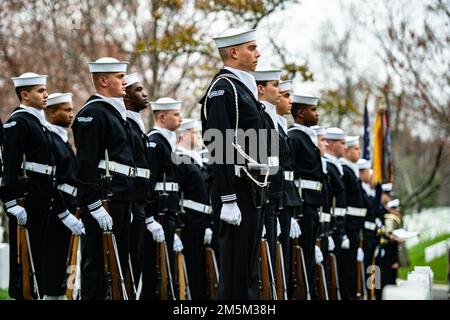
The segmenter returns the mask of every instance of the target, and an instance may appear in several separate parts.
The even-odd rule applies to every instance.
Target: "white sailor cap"
[[[53,93],[48,96],[46,106],[48,107],[59,104],[66,103],[72,103],[72,93]]]
[[[285,91],[292,91],[292,82],[294,81],[290,80],[285,80],[287,81],[281,81],[279,84],[280,89],[282,92]]]
[[[382,184],[381,187],[382,191],[385,192],[392,192],[393,188],[393,184],[391,183],[384,183],[386,184]]]
[[[306,95],[302,94],[298,94],[294,93],[292,96],[292,102],[294,103],[307,105],[316,106],[318,102],[319,98],[314,96]]]
[[[321,135],[325,135],[325,129],[323,127],[316,125],[312,126],[311,125],[310,129],[314,130],[318,136]]]
[[[335,127],[331,127],[333,128],[327,128],[326,131],[325,138],[328,140],[346,140],[346,134],[342,129]]]
[[[88,62],[89,70],[92,73],[109,73],[122,72],[126,72],[128,62],[126,61],[120,61],[114,58],[110,57],[104,57],[100,58],[94,62]]]
[[[27,73],[24,73],[18,77],[12,77],[11,79],[14,83],[15,88],[20,87],[28,86],[41,85],[46,85],[47,77],[47,75],[40,75],[35,73],[29,72],[25,72]]]
[[[259,70],[252,72],[253,76],[254,76],[256,81],[272,81],[276,80],[278,81],[280,80],[282,71],[280,70]]]
[[[201,125],[199,121],[198,120],[190,119],[183,119],[179,128],[178,131],[183,132],[181,131],[186,131],[190,129],[196,129],[200,130],[201,129]]]
[[[181,108],[181,101],[178,101],[173,99],[169,97],[163,97],[153,102],[150,102],[153,111],[157,111],[176,110],[180,110]]]
[[[359,145],[359,136],[347,136],[345,140],[346,142],[347,147],[352,147],[358,145]]]
[[[213,38],[215,42],[217,48],[222,48],[229,47],[234,45],[238,45],[252,41],[256,40],[256,29],[247,30],[245,29],[236,29],[232,28],[227,30],[221,35]]]
[[[390,201],[385,205],[389,208],[398,208],[400,205],[400,201],[399,199],[395,199]]]
[[[130,86],[136,83],[141,82],[139,77],[138,73],[133,73],[125,76],[126,85],[124,86],[126,87]]]
[[[371,162],[365,159],[361,158],[362,159],[359,159],[357,163],[359,170],[370,169],[371,167]]]

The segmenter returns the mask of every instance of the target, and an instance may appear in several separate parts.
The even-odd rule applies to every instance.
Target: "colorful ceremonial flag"
[[[374,134],[373,177],[374,184],[381,183],[393,182],[393,177],[392,160],[390,136],[389,115],[388,111],[385,109],[378,110],[374,126]]]

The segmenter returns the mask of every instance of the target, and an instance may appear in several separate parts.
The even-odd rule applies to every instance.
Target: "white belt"
[[[183,200],[182,205],[183,203],[183,207],[188,208],[195,211],[206,214],[211,214],[212,211],[211,206],[207,205],[191,200]]]
[[[318,181],[302,179],[300,179],[300,185],[301,189],[307,189],[311,190],[320,191],[322,190],[322,183]],[[297,187],[299,184],[297,181],[296,183]]]
[[[68,184],[64,183],[57,186],[57,189],[70,195],[74,197],[78,196],[77,195],[77,188]]]
[[[364,224],[365,229],[367,229],[373,231],[375,230],[377,226],[376,223],[371,222],[369,221],[365,221]]]
[[[294,172],[292,171],[284,171],[284,180],[287,181],[293,181],[294,179]]]
[[[26,161],[24,164],[23,162],[21,168],[30,171],[43,174],[50,175],[54,175],[56,170],[56,168],[55,166],[51,166],[44,164],[37,163],[31,162]]]
[[[359,217],[365,217],[367,213],[367,209],[366,208],[362,208],[348,207],[347,210],[347,215]]]
[[[170,182],[166,182],[165,184],[162,182],[157,182],[155,187],[155,191],[169,191],[178,192],[179,188],[178,187],[178,183]]]
[[[113,161],[109,161],[109,170],[113,172],[119,173],[125,175],[129,177],[137,177],[149,179],[150,177],[150,170],[148,169],[140,168],[136,168],[126,165],[121,164]],[[106,164],[105,160],[100,160],[98,167],[98,168],[107,170],[106,169]]]
[[[326,223],[331,221],[331,215],[329,213],[321,212],[320,218],[320,222],[322,223]]]
[[[347,209],[345,208],[335,208],[334,211],[334,215],[337,216],[345,216],[347,211]]]

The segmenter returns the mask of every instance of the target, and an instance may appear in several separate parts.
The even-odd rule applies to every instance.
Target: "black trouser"
[[[136,201],[132,203],[132,207],[131,211],[133,215],[133,217],[130,228],[130,257],[135,285],[137,290],[140,279],[143,267],[144,236],[145,229],[145,203],[141,201]]]
[[[36,278],[41,298],[43,297],[44,279],[43,275],[44,265],[44,261],[43,256],[46,249],[45,246],[45,238],[46,226],[48,218],[51,214],[51,199],[31,197],[27,197],[25,201],[25,208],[27,212],[27,220],[26,227],[28,231],[30,243],[30,247],[32,255]],[[10,269],[9,292],[10,297],[18,300],[22,300],[23,296],[21,284],[22,275],[19,271],[17,264],[17,221],[16,217],[8,214],[9,220],[9,232],[10,254]]]
[[[349,249],[342,249],[342,258],[343,272],[342,276],[343,282],[341,285],[341,296],[343,300],[352,300],[356,299],[357,268],[357,250],[358,252],[360,238],[358,229],[347,230],[347,236],[350,244]]]
[[[81,296],[82,300],[101,300],[106,299],[107,290],[104,271],[103,250],[102,237],[103,231],[100,227],[97,220],[91,215],[87,208],[83,206],[81,209],[81,216],[85,227],[86,233],[81,239]],[[113,230],[116,240],[120,263],[123,276],[128,270],[128,265],[130,238],[130,224],[131,202],[127,201],[109,201],[109,213],[113,221]]]
[[[277,236],[277,218],[278,214],[275,210],[277,207],[279,201],[271,200],[263,208],[264,224],[266,232],[264,237],[267,241],[270,253],[272,268],[275,277],[276,256]]]
[[[156,247],[157,243],[153,240],[153,234],[149,231],[144,232],[144,245],[142,279],[142,289],[140,297],[140,300],[159,300],[160,296],[157,293],[158,284],[156,264]],[[162,224],[164,231],[166,245],[169,256],[172,278],[173,280],[174,272],[174,261],[173,246],[176,223],[175,213],[167,213],[162,216],[155,215],[155,220]],[[171,295],[169,289],[169,299],[171,299]],[[174,282],[174,290],[176,289]]]
[[[302,211],[303,215],[299,222],[302,233],[300,237],[300,244],[303,250],[306,270],[308,278],[309,289],[311,298],[314,298],[315,286],[315,250],[316,240],[318,235],[319,219],[318,212],[318,208],[310,205],[306,203],[304,203]]]
[[[207,299],[208,297],[206,293],[207,284],[205,264],[205,252],[203,243],[204,239],[205,228],[200,227],[187,222],[181,234],[181,239],[184,248],[183,251],[185,258],[191,296],[193,300]]]
[[[242,216],[242,220],[239,226],[232,225],[220,220],[218,236],[220,256],[219,281],[217,298],[221,300],[254,300],[258,298],[258,293],[260,246],[261,235],[263,222],[260,209],[256,209],[253,205],[248,183],[245,178],[237,178],[234,182],[234,187],[237,197],[237,202]],[[221,204],[216,211],[220,214]]]
[[[290,236],[291,224],[291,219],[294,215],[295,208],[287,207],[282,210],[278,216],[280,224],[281,232],[279,236],[279,241],[282,246],[284,267],[285,273],[286,286],[289,290],[289,283],[290,267],[291,259],[290,261],[291,249],[291,240]],[[288,294],[290,293],[288,290]]]

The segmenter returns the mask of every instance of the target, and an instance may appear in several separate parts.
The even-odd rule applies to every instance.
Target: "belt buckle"
[[[132,178],[135,178],[137,173],[137,169],[133,167],[129,167],[129,171],[128,176]]]
[[[316,182],[316,188],[320,193],[322,190],[322,184],[320,182]]]

